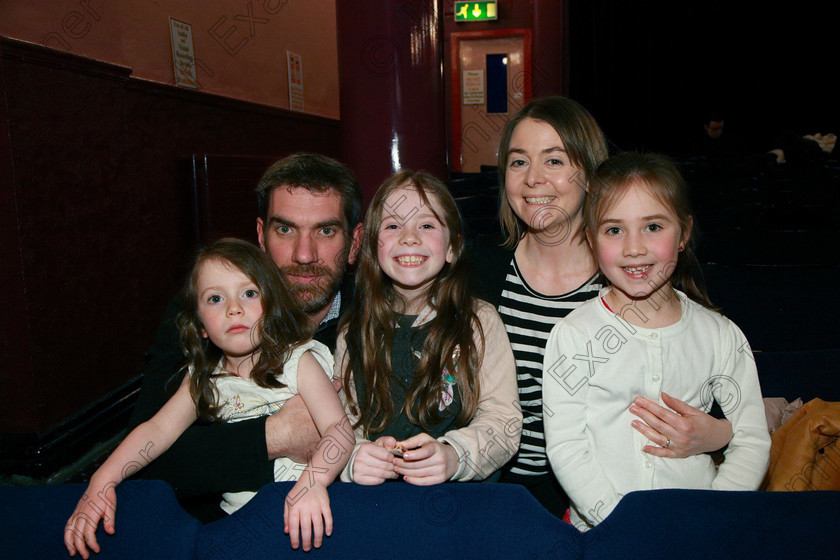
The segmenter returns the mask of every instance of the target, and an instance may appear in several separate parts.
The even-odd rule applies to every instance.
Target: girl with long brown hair
[[[87,559],[87,547],[99,553],[95,530],[101,519],[107,533],[113,534],[115,507],[114,489],[120,482],[164,452],[197,419],[210,422],[233,422],[274,413],[293,395],[300,394],[324,440],[354,443],[352,430],[331,381],[333,362],[329,349],[312,339],[307,316],[300,310],[273,261],[255,245],[236,239],[222,239],[199,251],[181,294],[185,310],[177,319],[188,372],[178,390],[156,415],[133,430],[94,474],[66,527],[65,544],[71,556],[78,552]],[[331,534],[332,520],[326,488],[346,463],[350,453],[336,454],[334,446],[319,444],[305,471],[294,467],[289,459],[275,460],[275,481],[298,481],[287,496],[284,513],[285,526],[293,548],[319,547],[324,533]],[[253,492],[225,493],[221,508],[230,514],[253,497]]]
[[[357,298],[343,320],[336,350],[337,371],[342,375],[351,419],[355,422],[358,444],[341,478],[363,484],[376,484],[402,476],[406,482],[420,485],[455,480],[484,479],[506,462],[518,447],[521,417],[518,407],[512,351],[499,316],[492,307],[472,296],[463,254],[465,241],[462,220],[449,190],[433,176],[422,172],[400,171],[385,182],[376,193],[367,212],[361,257],[356,274]]]

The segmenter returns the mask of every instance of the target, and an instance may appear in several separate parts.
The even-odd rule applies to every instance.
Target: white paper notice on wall
[[[289,105],[291,110],[304,111],[304,88],[303,81],[302,58],[300,55],[287,51],[288,85],[289,83]]]
[[[181,86],[193,88],[198,88],[195,65],[195,61],[191,25],[174,19],[169,17],[171,44],[173,59],[174,78],[176,86]]]
[[[462,71],[462,105],[483,105],[485,102],[485,73],[483,69],[476,69],[474,70],[466,70]]]

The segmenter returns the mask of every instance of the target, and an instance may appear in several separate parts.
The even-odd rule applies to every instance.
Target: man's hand
[[[307,463],[312,450],[319,441],[321,437],[303,400],[298,394],[288,400],[278,412],[268,417],[265,425],[268,459],[272,460],[281,457],[286,457],[298,463],[303,464]],[[332,382],[338,392],[341,388],[341,381],[336,379]]]

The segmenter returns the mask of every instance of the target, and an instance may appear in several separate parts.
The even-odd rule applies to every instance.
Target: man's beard
[[[340,287],[345,270],[343,265],[334,270],[320,265],[298,265],[279,268],[281,272],[286,279],[292,294],[299,303],[306,314],[313,314],[322,310],[331,304]],[[303,284],[294,281],[288,276],[303,276],[315,274],[320,276],[319,280],[313,283]]]

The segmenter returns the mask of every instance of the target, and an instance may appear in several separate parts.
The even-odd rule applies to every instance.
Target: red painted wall
[[[0,444],[4,434],[41,433],[61,423],[137,375],[163,308],[178,288],[196,240],[196,215],[188,160],[193,153],[255,155],[277,157],[299,150],[315,150],[338,157],[338,121],[131,78],[131,69],[0,38],[0,275],[8,317],[0,327],[0,391],[5,401],[0,410]]]

